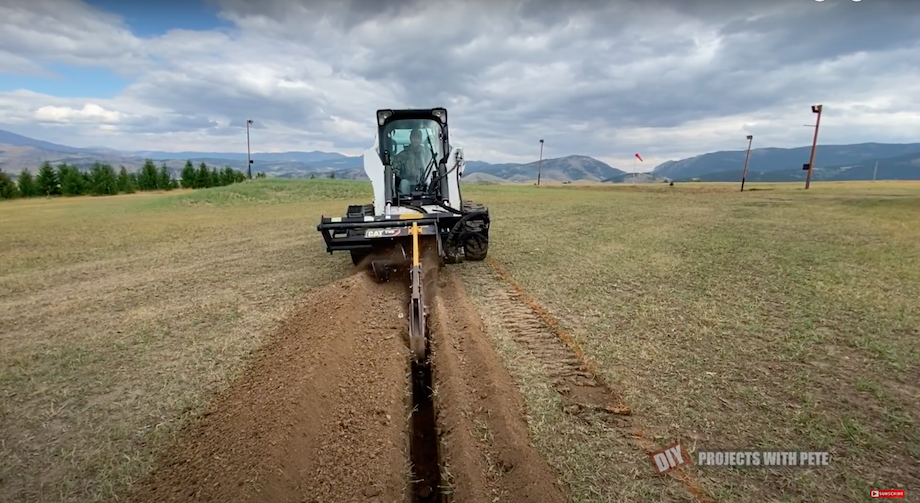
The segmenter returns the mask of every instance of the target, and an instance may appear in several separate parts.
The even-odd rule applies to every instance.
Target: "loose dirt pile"
[[[510,376],[503,367],[494,352],[482,325],[482,321],[467,297],[461,282],[442,270],[445,285],[433,301],[432,331],[434,343],[433,354],[437,411],[441,445],[441,456],[450,476],[441,482],[451,484],[449,499],[460,502],[560,502],[567,500],[557,482],[557,476],[529,442],[526,422],[523,415],[523,401]]]
[[[362,273],[313,291],[301,308],[257,355],[254,364],[222,395],[218,397],[207,414],[181,434],[180,441],[165,452],[160,466],[129,498],[135,502],[203,501],[226,502],[249,501],[297,502],[330,501],[404,501],[407,482],[407,442],[406,399],[408,391],[407,351],[402,336],[405,293],[401,285],[378,285]]]
[[[480,319],[459,280],[444,271],[427,271],[432,345],[433,381],[420,380],[413,394],[406,334],[407,285],[400,280],[379,285],[363,272],[312,292],[295,314],[258,354],[250,368],[223,394],[216,399],[209,412],[188,427],[162,457],[160,466],[130,494],[129,501],[137,503],[183,501],[231,502],[256,501],[291,502],[361,501],[398,502],[419,501],[506,502],[561,502],[567,499],[557,482],[557,475],[529,442],[521,396],[491,346]],[[420,396],[429,396],[433,387],[432,407],[418,407]]]

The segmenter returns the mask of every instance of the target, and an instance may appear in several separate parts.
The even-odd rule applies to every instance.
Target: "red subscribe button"
[[[870,493],[871,498],[905,498],[905,490],[871,490]]]

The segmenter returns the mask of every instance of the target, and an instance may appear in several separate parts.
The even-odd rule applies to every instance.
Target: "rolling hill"
[[[96,162],[124,166],[130,171],[137,171],[149,157],[158,165],[164,164],[174,173],[178,173],[188,160],[197,166],[203,162],[210,166],[228,166],[244,172],[247,168],[247,153],[211,152],[118,151],[104,148],[77,148],[47,142],[0,130],[0,169],[15,174],[25,168],[35,170],[46,160],[54,164],[64,162],[86,169]],[[253,172],[265,172],[269,177],[288,178],[327,177],[331,174],[343,179],[366,179],[362,156],[347,156],[337,153],[315,151],[305,152],[293,151],[276,153],[253,153]],[[602,181],[625,173],[591,157],[574,155],[555,159],[543,159],[541,170],[541,179],[559,181]],[[465,174],[483,182],[517,182],[537,179],[538,162],[523,164],[493,164],[480,161],[468,161]]]
[[[610,166],[592,157],[575,155],[528,163],[492,163],[468,160],[464,178],[482,183],[518,183],[536,180],[539,166],[541,180],[562,182],[583,181],[621,183],[653,183],[671,180],[740,181],[745,150],[713,152],[660,164],[653,171],[636,176]],[[10,173],[17,173],[25,168],[36,170],[45,160],[55,164],[64,162],[88,169],[95,161],[125,167],[132,172],[138,170],[147,158],[164,165],[177,174],[188,160],[197,166],[203,162],[210,166],[228,166],[241,171],[248,169],[246,153],[210,152],[121,151],[104,148],[79,148],[47,142],[0,130],[0,169]],[[898,144],[865,143],[849,145],[818,145],[813,176],[814,180],[871,180],[876,160],[879,164],[878,179],[907,180],[920,180],[920,143]],[[253,172],[263,172],[270,177],[287,178],[327,177],[331,174],[343,179],[367,179],[363,167],[363,157],[318,151],[291,151],[274,153],[253,153]],[[747,180],[752,181],[787,181],[804,180],[805,173],[801,168],[811,154],[810,146],[793,148],[761,148],[751,150]]]
[[[911,156],[920,157],[920,143],[896,144],[865,143],[849,145],[818,145],[816,153],[814,178],[820,172],[829,179],[850,180],[872,179],[871,169],[867,176],[864,169],[849,169],[856,166],[873,165],[876,160],[880,161],[879,178],[883,176],[882,161],[894,163],[907,163],[902,169],[910,165]],[[736,151],[722,151],[704,154],[686,159],[662,163],[653,170],[653,174],[677,181],[697,179],[701,181],[740,181],[746,151]],[[758,181],[778,181],[804,179],[803,164],[808,162],[811,146],[786,149],[778,148],[751,149],[747,180]],[[901,176],[910,175],[912,171],[897,171]],[[902,157],[908,160],[893,161]]]
[[[92,149],[83,149],[52,143],[23,136],[8,131],[0,130],[0,145],[24,147],[28,147],[55,152],[72,154],[79,153],[85,153],[92,152]]]
[[[576,155],[562,157],[524,164],[491,164],[478,161],[468,161],[465,174],[483,173],[510,181],[523,181],[536,180],[538,175],[538,166],[541,179],[560,181],[587,180],[592,181],[601,181],[626,173],[591,157]]]
[[[920,151],[895,157],[880,159],[874,159],[859,163],[825,167],[817,165],[813,171],[812,180],[819,181],[843,181],[872,180],[877,163],[877,180],[920,180]],[[757,182],[804,181],[806,177],[806,171],[800,168],[792,169],[765,171],[749,171],[746,181]],[[700,181],[740,181],[740,174],[739,170],[710,173],[694,178]]]

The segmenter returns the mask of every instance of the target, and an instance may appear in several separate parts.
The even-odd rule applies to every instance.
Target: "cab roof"
[[[445,108],[433,108],[429,109],[384,109],[378,110],[376,114],[379,127],[383,127],[390,121],[402,119],[432,119],[440,123],[442,126],[447,124],[447,112]]]

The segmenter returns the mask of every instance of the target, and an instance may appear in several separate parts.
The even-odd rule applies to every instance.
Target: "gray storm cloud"
[[[823,141],[908,141],[906,128],[920,125],[915,105],[920,71],[911,62],[920,61],[920,2],[896,1],[714,0],[693,2],[673,0],[559,2],[549,0],[448,2],[239,0],[213,0],[232,28],[205,32],[173,31],[148,40],[133,35],[119,19],[79,3],[61,0],[59,10],[47,2],[21,2],[0,8],[0,55],[33,73],[49,60],[118,68],[131,75],[133,83],[112,99],[68,98],[69,107],[81,111],[88,102],[126,117],[154,117],[149,132],[186,131],[181,148],[222,149],[219,143],[245,118],[259,119],[264,149],[311,149],[319,145],[352,152],[369,144],[373,136],[373,114],[376,108],[446,106],[450,111],[456,143],[470,149],[469,157],[495,161],[528,159],[535,152],[537,139],[545,137],[550,154],[583,154],[626,163],[637,150],[651,161],[741,146],[748,132],[775,146],[798,146],[809,142],[802,125],[812,103],[821,102],[838,117],[826,126]],[[35,126],[35,111],[46,105],[63,106],[60,98],[0,93],[0,108],[5,124]],[[144,123],[131,123],[105,137],[125,148],[154,148],[150,138],[138,139]],[[84,121],[70,129],[55,128],[56,140],[93,143]],[[38,23],[56,23],[55,37],[43,37]]]

